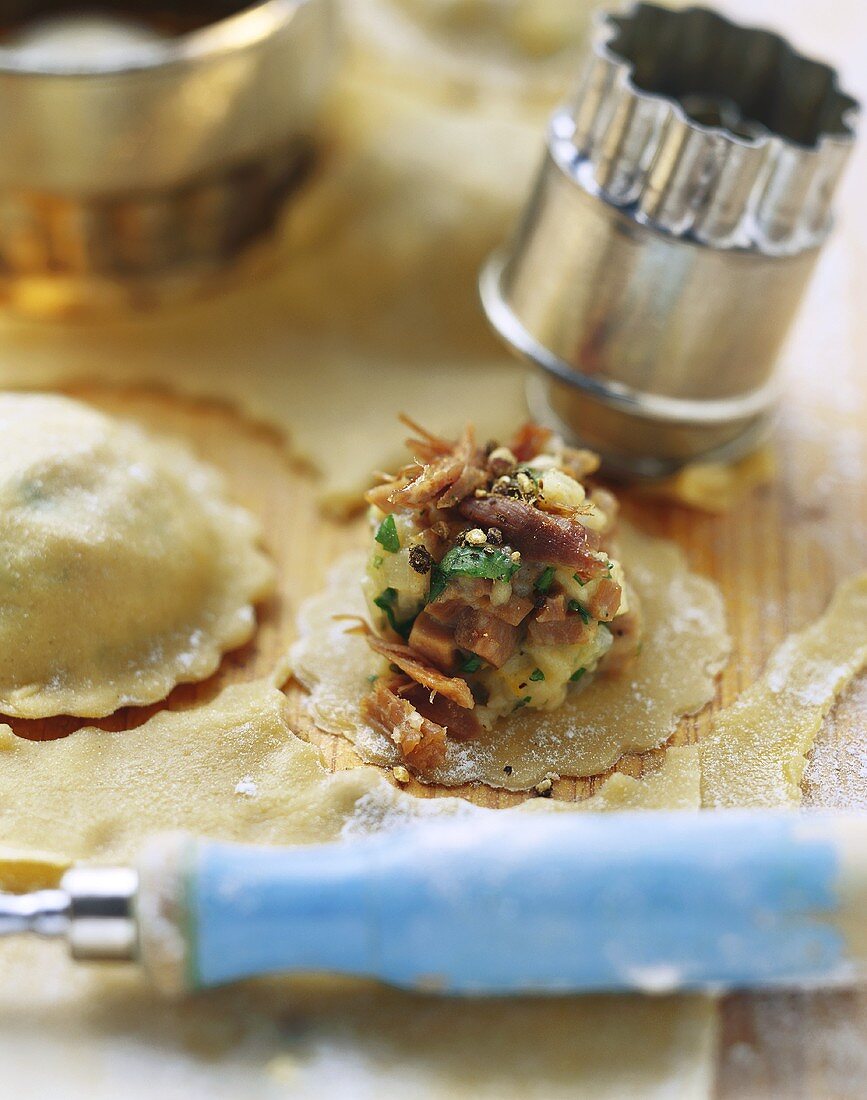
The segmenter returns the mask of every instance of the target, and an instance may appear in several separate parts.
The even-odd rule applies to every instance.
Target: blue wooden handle
[[[276,849],[198,842],[189,871],[187,946],[189,986],[208,986],[275,972],[327,972],[370,976],[401,986],[469,994],[819,984],[851,980],[862,966],[848,933],[862,922],[867,820],[862,816],[725,811],[701,814],[518,815],[486,814],[459,822],[437,821],[377,836],[321,846]]]

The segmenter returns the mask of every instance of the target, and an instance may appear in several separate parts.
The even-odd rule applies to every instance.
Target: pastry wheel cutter
[[[379,979],[401,987],[450,994],[483,995],[629,990],[659,993],[671,990],[845,984],[864,977],[867,950],[867,815],[734,810],[694,814],[682,811],[599,814],[483,811],[320,845],[273,848],[218,843],[171,833],[146,843],[136,869],[76,866],[66,873],[59,888],[22,895],[0,895],[0,932],[65,937],[76,960],[136,960],[160,989],[176,993],[266,974],[325,972]]]

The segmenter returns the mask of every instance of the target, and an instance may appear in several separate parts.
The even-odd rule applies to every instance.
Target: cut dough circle
[[[0,634],[0,713],[23,718],[43,718],[63,714],[100,718],[125,705],[143,705],[162,700],[177,683],[204,680],[215,670],[223,653],[248,641],[255,628],[254,603],[268,594],[274,582],[272,565],[257,547],[258,525],[250,513],[226,500],[220,476],[177,442],[153,437],[68,398],[51,395],[0,393]]]
[[[730,647],[721,595],[713,582],[691,573],[680,551],[672,544],[649,537],[623,523],[618,539],[620,558],[640,598],[644,616],[645,637],[641,654],[627,675],[599,678],[552,713],[521,711],[470,742],[449,741],[445,762],[424,775],[424,781],[452,786],[474,781],[511,790],[527,790],[551,774],[578,777],[603,773],[627,753],[657,748],[672,735],[679,717],[699,711],[714,697],[714,679],[726,662]],[[360,580],[365,565],[361,554],[352,554],[336,567],[327,590],[308,601],[299,614],[299,636],[286,664],[310,694],[307,704],[312,721],[323,731],[346,736],[364,761],[390,767],[401,761],[395,744],[364,721],[359,705],[371,678],[382,671],[382,659],[372,652],[361,635],[347,631],[348,623],[334,616],[365,616]]]

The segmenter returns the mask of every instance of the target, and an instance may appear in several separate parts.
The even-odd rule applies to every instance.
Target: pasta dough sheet
[[[8,940],[0,944],[0,1053],[0,1091],[5,1095],[55,1095],[60,1081],[66,1100],[166,1097],[187,1100],[250,1097],[420,1098],[467,1097],[616,1100],[625,1095],[680,1098],[709,1096],[715,1033],[713,1005],[709,999],[608,997],[505,1000],[439,1000],[358,982],[276,980],[257,982],[168,1004],[156,996],[133,971],[71,965],[58,944]],[[0,783],[0,876],[4,850],[16,862],[21,849],[35,844],[59,853],[58,859],[127,860],[148,833],[185,827],[220,838],[275,843],[307,843],[386,828],[437,814],[550,812],[551,802],[536,800],[530,809],[485,810],[456,799],[416,799],[394,788],[372,767],[328,775],[315,749],[292,734],[284,721],[284,696],[264,681],[226,688],[210,705],[158,715],[126,734],[84,729],[56,742],[15,741],[5,728]],[[615,775],[582,808],[697,806],[696,750],[692,746],[667,752],[660,769],[645,782]],[[19,885],[45,885],[45,871],[37,868]]]
[[[716,715],[709,736],[701,743],[702,802],[707,807],[754,806],[793,806],[801,803],[801,785],[809,751],[836,697],[867,664],[867,572],[840,583],[824,615],[803,631],[786,639],[771,656],[761,677],[730,706]]]
[[[529,789],[549,775],[586,776],[604,772],[625,753],[651,749],[669,739],[680,716],[697,712],[714,696],[714,676],[721,670],[730,649],[719,590],[709,581],[688,572],[683,557],[673,545],[644,536],[624,525],[619,541],[620,559],[642,602],[646,636],[636,664],[621,677],[599,678],[552,713],[523,711],[469,742],[449,741],[446,760],[424,778],[448,786],[477,781],[512,790]],[[298,680],[310,691],[309,710],[314,723],[326,732],[346,735],[365,761],[391,766],[401,761],[396,746],[383,734],[366,725],[360,714],[360,701],[382,664],[360,635],[347,633],[347,623],[334,620],[335,614],[366,615],[360,584],[365,562],[360,555],[349,556],[337,567],[326,590],[303,606],[299,619],[300,638],[291,651],[289,663]]]
[[[106,416],[78,402],[48,394],[0,394],[0,652],[0,713],[30,719],[61,715],[103,717],[128,704],[149,704],[164,698],[178,682],[204,681],[217,668],[222,654],[247,642],[256,627],[254,606],[274,588],[273,568],[257,547],[260,531],[254,516],[228,500],[218,471],[197,461],[186,447]]]

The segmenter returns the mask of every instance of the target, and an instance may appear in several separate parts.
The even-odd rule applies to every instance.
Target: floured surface
[[[447,785],[478,781],[513,790],[527,789],[550,775],[586,776],[603,772],[625,753],[657,747],[673,733],[678,716],[699,710],[714,696],[713,678],[725,661],[729,648],[719,591],[708,581],[689,573],[676,548],[626,528],[619,539],[623,566],[640,596],[645,626],[644,646],[634,666],[622,677],[600,678],[572,696],[559,710],[549,713],[523,711],[468,742],[449,742],[446,761],[424,778]],[[349,737],[362,757],[372,763],[395,764],[400,760],[395,747],[384,735],[366,726],[360,715],[360,701],[382,664],[359,635],[346,633],[347,624],[334,619],[335,614],[365,615],[360,583],[365,563],[354,554],[338,567],[326,592],[310,601],[300,613],[300,636],[289,661],[297,678],[311,690],[310,713],[323,730]]]
[[[0,1092],[50,1096],[62,1081],[64,1098],[171,1097],[343,1097],[539,1097],[703,1097],[709,1095],[714,1023],[711,1001],[700,998],[616,998],[444,1001],[357,983],[275,981],[248,985],[166,1005],[132,973],[70,965],[56,943],[0,942]],[[179,826],[222,838],[278,843],[326,841],[347,833],[386,828],[444,813],[474,815],[493,813],[457,800],[419,800],[397,791],[370,767],[329,776],[313,747],[300,741],[285,725],[282,693],[262,681],[226,688],[212,703],[191,711],[160,714],[131,733],[80,730],[62,741],[6,745],[0,775],[0,844],[19,848],[40,843],[68,856],[104,861],[129,858],[145,834]],[[627,805],[655,807],[662,798],[681,805],[695,793],[695,749],[673,749],[649,784],[629,779]],[[622,786],[611,779],[587,808],[609,809],[624,802]]]
[[[798,805],[801,800],[800,786],[809,752],[824,719],[837,696],[867,663],[867,572],[840,584],[826,613],[811,626],[787,639],[772,655],[761,677],[730,706],[715,716],[710,733],[701,746],[703,805],[710,807]]]
[[[131,975],[73,967],[62,959],[55,945],[30,943],[12,957],[0,946],[5,978],[0,995],[1,1050],[0,1087],[4,1094],[41,1097],[63,1094],[64,1100],[146,1100],[156,1095],[169,1100],[357,1099],[492,1100],[621,1100],[625,1096],[670,1100],[699,1100],[710,1095],[714,1033],[711,1003],[701,998],[608,998],[445,1002],[364,985],[277,982],[224,991],[174,1005],[159,1001]],[[33,991],[33,973],[42,974],[41,993]]]
[[[256,628],[254,605],[270,593],[273,583],[272,567],[258,548],[259,527],[252,515],[229,501],[217,471],[197,461],[186,448],[105,416],[82,403],[50,394],[0,394],[0,652],[0,713],[38,719],[63,714],[103,717],[128,704],[147,704],[163,699],[178,682],[205,680],[218,666],[222,653],[246,643]]]

